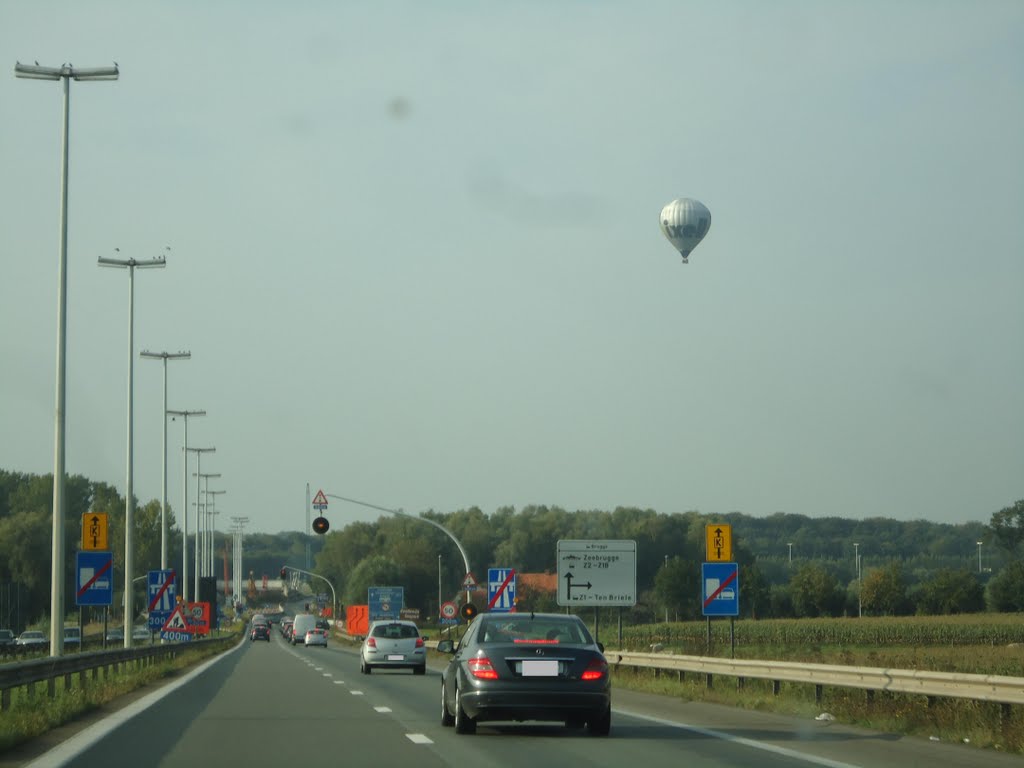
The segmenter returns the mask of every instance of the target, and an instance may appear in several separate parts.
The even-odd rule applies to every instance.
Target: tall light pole
[[[105,267],[127,268],[129,277],[128,361],[127,436],[127,464],[125,532],[125,572],[124,617],[125,626],[134,625],[133,595],[132,582],[134,575],[134,506],[133,483],[133,415],[134,389],[133,384],[134,362],[134,272],[136,268],[162,268],[167,264],[163,256],[154,259],[141,262],[133,258],[125,260],[99,257],[98,264]],[[124,648],[131,648],[133,643],[132,633],[126,630],[124,634]]]
[[[209,521],[208,517],[209,507],[207,498],[209,493],[208,486],[209,478],[221,478],[221,473],[198,473],[194,473],[197,478],[197,529],[196,533],[198,566],[196,577],[208,575],[207,570],[207,565],[209,557],[209,544],[208,537]],[[203,496],[203,501],[199,503],[199,486],[200,482],[205,482],[202,490]]]
[[[789,563],[791,566],[792,562],[792,551],[793,545],[792,541],[787,543],[789,554]]]
[[[66,63],[59,68],[15,63],[16,78],[56,81],[63,81],[62,157],[58,276],[56,378],[55,431],[52,519],[50,656],[63,656],[63,634],[65,563],[64,546],[66,506],[65,497],[65,423],[67,271],[67,234],[70,80],[83,81],[117,80],[119,73],[117,65],[109,68],[76,68]]]
[[[983,542],[981,540],[977,541],[978,553],[978,571],[980,575],[982,572],[982,546]]]
[[[211,453],[216,451],[215,447],[207,448],[186,448],[186,452],[190,451],[195,453],[197,458],[197,508],[194,561],[194,569],[193,602],[199,602],[199,580],[200,576],[199,571],[199,509],[198,505],[199,491],[199,481],[198,477],[201,472],[201,455],[204,453]],[[187,569],[187,564],[182,567]],[[185,598],[187,601],[187,594]]]
[[[182,585],[181,595],[183,600],[187,600],[189,583],[188,576],[188,511],[189,507],[188,498],[188,420],[189,416],[205,416],[206,412],[202,410],[168,410],[166,413],[172,416],[172,420],[179,415],[183,418],[184,426],[183,455],[183,484],[182,521],[182,567],[181,571]]]
[[[233,562],[233,579],[232,577],[234,603],[237,605],[240,601],[240,597],[242,589],[241,582],[241,575],[243,563],[242,556],[242,540],[245,524],[249,522],[249,518],[245,516],[232,516],[231,518],[235,535],[235,548]]]
[[[208,500],[208,507],[206,511],[209,523],[209,542],[208,549],[209,575],[216,575],[215,570],[215,552],[216,544],[215,540],[216,526],[215,518],[218,513],[216,510],[216,495],[226,494],[226,490],[212,490],[207,489],[207,497],[214,496],[212,503]]]
[[[858,590],[858,618],[862,617],[861,580],[861,569],[859,551],[859,543],[854,543],[855,551],[855,561]]]
[[[180,351],[176,353],[163,352],[155,353],[144,350],[140,354],[141,358],[154,359],[161,359],[163,363],[163,431],[162,478],[161,513],[161,570],[165,570],[167,566],[167,557],[168,553],[166,512],[167,504],[167,361],[175,359],[191,359],[190,351]]]

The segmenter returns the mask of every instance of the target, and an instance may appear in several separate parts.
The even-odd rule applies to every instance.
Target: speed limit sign
[[[458,612],[457,604],[449,601],[442,604],[440,609],[440,613],[443,618],[450,619],[455,618]]]

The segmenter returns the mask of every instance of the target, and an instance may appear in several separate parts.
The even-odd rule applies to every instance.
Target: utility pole
[[[163,443],[162,466],[161,507],[161,569],[166,571],[168,553],[166,512],[167,508],[167,448],[168,442],[167,427],[167,361],[175,359],[190,359],[190,352],[171,353],[167,352],[154,353],[144,350],[140,354],[141,358],[154,359],[161,359],[163,363]],[[187,508],[183,513],[187,515]]]
[[[136,268],[162,268],[167,264],[162,256],[155,259],[140,262],[133,258],[125,260],[99,257],[98,264],[105,267],[127,268],[129,277],[128,361],[127,434],[127,466],[126,495],[124,580],[125,584],[124,595],[124,646],[127,650],[133,646],[132,632],[127,628],[134,625],[133,589],[134,571],[134,492],[133,488],[134,378],[134,272]]]
[[[68,189],[69,171],[70,81],[103,81],[118,80],[119,66],[100,68],[76,68],[69,64],[55,67],[15,63],[16,78],[55,81],[61,81],[63,89],[63,111],[61,153],[61,190],[58,275],[55,431],[52,514],[50,649],[50,656],[63,656],[65,557],[66,477],[65,464],[65,442],[67,299]]]
[[[167,413],[172,416],[172,420],[177,416],[182,416],[184,423],[183,461],[183,491],[182,514],[182,566],[181,570],[182,584],[181,598],[187,601],[189,592],[188,565],[188,511],[189,507],[188,498],[188,417],[193,416],[205,416],[206,412],[201,410],[187,411],[168,410]]]
[[[187,448],[186,451],[190,451],[195,453],[197,457],[197,503],[194,562],[193,602],[199,602],[199,587],[200,571],[199,548],[200,544],[199,535],[199,509],[198,505],[199,491],[199,482],[198,478],[201,477],[201,455],[204,453],[211,453],[216,451],[215,447],[207,448]]]

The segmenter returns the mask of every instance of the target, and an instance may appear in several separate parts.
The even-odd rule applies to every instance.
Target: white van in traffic
[[[292,645],[305,643],[305,636],[308,631],[316,628],[316,617],[311,614],[297,614],[294,618],[291,639]]]

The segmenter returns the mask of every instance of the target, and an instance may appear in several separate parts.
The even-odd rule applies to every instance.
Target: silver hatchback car
[[[424,640],[414,622],[399,620],[374,621],[370,626],[361,648],[360,671],[364,674],[370,674],[373,668],[412,669],[414,674],[423,675],[426,668],[426,651]]]

